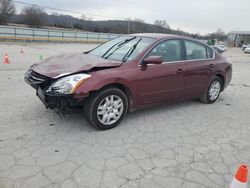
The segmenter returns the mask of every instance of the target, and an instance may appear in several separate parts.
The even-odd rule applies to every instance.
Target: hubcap
[[[221,89],[221,85],[219,81],[214,81],[211,85],[209,92],[209,96],[210,100],[214,101],[215,100],[217,99],[220,93]]]
[[[101,101],[97,108],[97,117],[100,122],[105,125],[109,125],[113,124],[119,120],[122,114],[124,109],[124,105],[122,100],[119,96],[115,95],[112,95],[108,96]]]

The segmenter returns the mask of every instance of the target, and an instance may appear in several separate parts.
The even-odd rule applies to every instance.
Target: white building
[[[250,31],[233,31],[228,33],[227,42],[228,46],[235,47],[240,47],[244,44],[250,44]]]

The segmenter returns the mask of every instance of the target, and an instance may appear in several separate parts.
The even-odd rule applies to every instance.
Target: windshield
[[[89,54],[95,55],[102,58],[107,59],[113,60],[127,62],[125,61],[131,60],[138,56],[138,54],[142,52],[144,50],[154,42],[155,42],[155,39],[151,38],[141,37],[125,36],[123,37],[119,37],[101,45],[91,51]]]

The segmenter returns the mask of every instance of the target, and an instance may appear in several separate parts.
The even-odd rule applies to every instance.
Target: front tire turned
[[[126,114],[128,110],[128,101],[127,97],[123,91],[117,88],[113,87],[109,87],[92,94],[87,100],[85,104],[84,111],[84,113],[88,122],[94,127],[101,130],[107,130],[116,127],[122,120]]]

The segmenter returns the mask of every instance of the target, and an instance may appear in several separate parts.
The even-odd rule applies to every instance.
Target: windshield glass
[[[156,40],[152,38],[141,37],[125,36],[123,37],[119,37],[101,45],[89,52],[89,54],[95,55],[102,58],[107,59],[113,60],[126,62],[126,61],[134,59],[138,54],[144,50]]]

